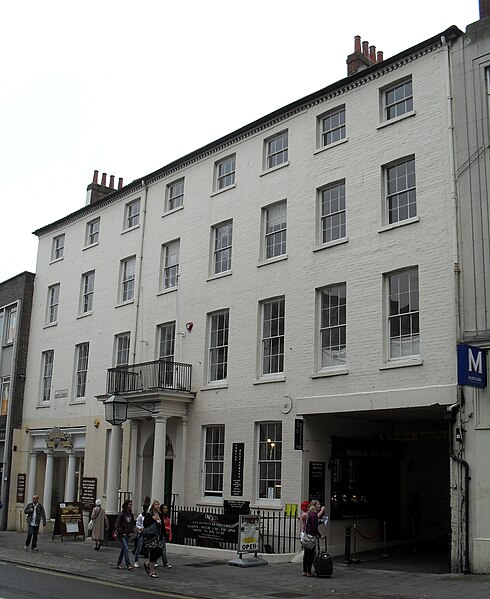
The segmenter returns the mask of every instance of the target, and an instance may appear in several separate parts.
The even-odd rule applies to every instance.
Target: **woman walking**
[[[144,518],[143,523],[144,527],[143,532],[145,546],[148,550],[149,554],[149,560],[144,565],[146,572],[153,578],[157,578],[158,576],[155,571],[155,565],[162,553],[162,543],[161,539],[162,533],[162,523],[159,511],[160,505],[158,501],[153,500],[147,513]]]
[[[312,576],[312,572],[311,572],[316,550],[316,540],[320,535],[318,529],[318,506],[310,504],[306,519],[304,531],[303,549],[304,553],[303,558],[303,576]]]
[[[172,536],[171,521],[169,514],[167,505],[163,504],[160,504],[160,519],[162,524],[161,529],[162,554],[161,554],[163,566],[167,568],[171,568],[171,566],[168,562],[166,550],[166,544],[172,540]]]
[[[122,509],[116,520],[115,527],[115,532],[121,544],[121,548],[117,563],[117,569],[122,569],[122,563],[123,559],[128,570],[133,570],[133,565],[131,565],[129,557],[129,538],[133,533],[135,521],[132,511],[132,500],[125,500],[122,506]]]
[[[97,499],[94,507],[91,514],[92,530],[92,538],[95,542],[94,550],[99,550],[101,546],[101,542],[105,539],[105,530],[109,528],[109,523],[105,511],[101,506],[101,499]]]

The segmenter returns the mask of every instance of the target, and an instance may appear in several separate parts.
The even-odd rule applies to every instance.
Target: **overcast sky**
[[[0,103],[0,167],[3,215],[0,238],[0,282],[26,270],[36,272],[37,237],[31,232],[84,206],[87,185],[91,182],[94,169],[123,178],[126,184],[276,109],[345,77],[347,55],[353,51],[355,34],[384,52],[385,59],[456,24],[462,30],[479,18],[478,0],[413,0],[403,3],[387,0],[336,2],[328,0],[277,1],[169,0],[86,0],[77,3],[66,0],[16,0],[2,3],[0,30],[1,82]]]

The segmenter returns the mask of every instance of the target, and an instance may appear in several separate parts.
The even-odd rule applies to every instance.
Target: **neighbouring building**
[[[58,502],[78,498],[82,477],[96,478],[97,494],[105,497],[108,514],[116,514],[121,496],[130,492],[138,506],[145,494],[181,505],[222,506],[225,499],[240,499],[262,509],[283,511],[286,505],[317,497],[328,506],[331,545],[342,545],[345,523],[356,521],[368,537],[386,527],[389,538],[444,536],[452,529],[453,568],[457,569],[461,541],[454,529],[459,517],[453,478],[459,476],[453,437],[460,418],[456,362],[459,289],[457,219],[450,87],[453,82],[451,55],[465,42],[462,32],[454,26],[388,59],[357,35],[346,78],[259,119],[125,186],[95,172],[84,208],[37,230],[39,246],[24,408],[25,431],[15,431],[16,469],[27,474],[28,493],[39,492],[51,517]],[[111,427],[104,419],[104,401],[122,395],[128,402],[128,421]],[[11,492],[10,524],[15,526],[20,508]]]
[[[0,283],[0,498],[4,507],[0,512],[0,530],[5,530],[9,505],[9,497],[18,497],[21,501],[25,490],[25,474],[16,473],[12,477],[12,452],[17,450],[17,445],[12,443],[14,430],[21,432],[23,405],[32,301],[35,275],[29,272],[24,272]]]

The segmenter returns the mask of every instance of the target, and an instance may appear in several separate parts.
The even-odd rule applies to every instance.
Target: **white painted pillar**
[[[166,435],[167,417],[158,416],[155,420],[154,449],[153,454],[152,486],[151,499],[160,501],[164,500],[165,463]]]
[[[75,485],[76,463],[76,454],[71,451],[68,454],[68,461],[65,479],[65,490],[64,497],[65,501],[70,502],[75,501]]]
[[[52,451],[48,450],[46,453],[46,464],[44,486],[43,506],[44,506],[46,517],[49,520],[51,516],[52,490],[53,481],[54,461],[54,455]]]
[[[30,457],[29,475],[27,491],[27,502],[31,502],[33,494],[37,494],[36,488],[37,468],[37,464],[38,456],[37,452],[31,452]]]
[[[174,493],[178,495],[175,502],[179,505],[185,505],[185,492],[186,470],[187,440],[188,417],[182,417],[181,428],[180,441],[178,449],[179,465],[179,474],[178,483],[176,486]]]
[[[107,495],[106,514],[118,514],[119,509],[118,500],[118,496],[120,480],[120,466],[122,447],[121,449],[122,429],[121,425],[116,426],[112,426],[111,431],[109,447],[107,482]]]
[[[128,482],[128,490],[132,492],[133,504],[133,511],[136,512],[140,503],[140,489],[138,489],[136,484],[137,462],[137,457],[139,438],[139,422],[131,419],[130,424],[130,442]]]

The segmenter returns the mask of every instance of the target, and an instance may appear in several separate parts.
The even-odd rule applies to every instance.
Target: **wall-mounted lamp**
[[[25,433],[28,433],[30,429],[30,428],[27,424],[24,429]]]
[[[187,322],[185,326],[186,326],[186,330],[189,332],[191,332],[193,327],[193,323],[194,322],[191,321]]]
[[[100,426],[100,420],[101,419],[97,418],[95,419],[94,420],[94,427],[97,428]]]

